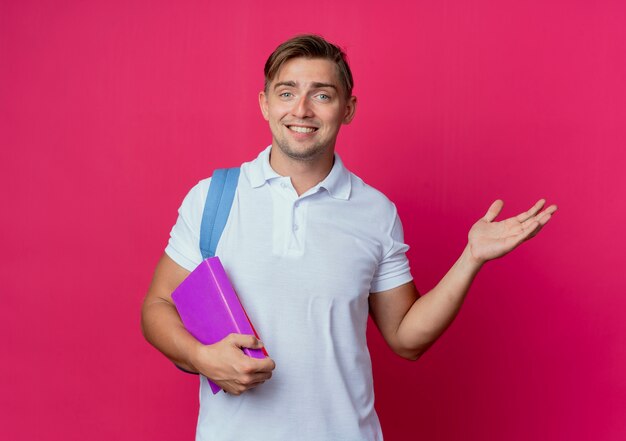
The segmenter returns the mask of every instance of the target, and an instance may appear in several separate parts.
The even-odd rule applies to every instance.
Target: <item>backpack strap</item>
[[[228,218],[238,183],[240,168],[229,168],[227,169],[216,169],[212,176],[203,213],[200,232],[200,239],[199,244],[203,259],[215,256],[215,252]]]

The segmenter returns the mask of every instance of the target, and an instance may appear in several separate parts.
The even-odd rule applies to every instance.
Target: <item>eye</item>
[[[289,98],[293,96],[291,92],[283,92],[279,94],[279,97],[284,98]]]
[[[331,97],[329,95],[322,93],[318,95],[318,98],[324,101],[327,101],[331,99]]]

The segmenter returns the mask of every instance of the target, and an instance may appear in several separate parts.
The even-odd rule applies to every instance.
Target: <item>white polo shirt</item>
[[[231,212],[216,252],[270,356],[277,363],[272,378],[265,383],[239,396],[221,393],[213,395],[205,378],[201,377],[200,406],[196,440],[274,441],[382,440],[381,428],[375,411],[371,364],[366,339],[369,295],[396,287],[412,280],[407,259],[401,224],[395,207],[385,196],[348,171],[337,154],[331,172],[321,183],[298,197],[289,177],[281,177],[269,166],[270,146],[253,161],[243,164]],[[178,264],[191,272],[200,262],[199,235],[202,213],[211,179],[199,181],[184,200],[165,252]]]

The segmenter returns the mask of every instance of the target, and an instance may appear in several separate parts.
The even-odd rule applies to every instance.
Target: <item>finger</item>
[[[250,388],[254,388],[259,386],[263,384],[266,381],[262,380],[264,381],[259,381],[254,383],[249,386]]]
[[[539,224],[538,228],[535,229],[530,236],[528,236],[526,240],[536,236],[547,223],[551,218],[551,214],[547,213],[549,214],[542,215],[537,221]]]
[[[494,201],[489,208],[483,219],[487,221],[488,222],[492,222],[498,215],[501,211],[503,207],[503,201],[498,199],[498,200]]]
[[[536,234],[538,230],[541,226],[535,219],[525,227],[521,229],[517,234],[510,236],[510,240],[513,245],[511,249],[516,247],[524,241],[529,239]]]
[[[239,385],[246,387],[248,387],[256,383],[266,381],[272,376],[265,373],[258,373],[256,374],[244,374],[235,379],[235,382]]]
[[[237,395],[240,395],[250,390],[259,386],[265,382],[263,381],[260,381],[256,382],[243,385],[237,385],[238,391]]]
[[[234,333],[229,336],[231,340],[231,344],[240,348],[244,348],[259,349],[263,347],[263,343],[254,336],[253,335],[239,334]]]
[[[270,372],[274,370],[275,368],[275,363],[271,358],[267,357],[263,359],[253,359],[254,367],[254,372]]]
[[[540,224],[542,226],[544,225],[551,219],[552,215],[556,210],[549,211],[547,210],[538,215],[536,218],[537,220]]]
[[[245,358],[241,359],[242,365],[241,371],[250,374],[254,374],[259,373],[263,374],[270,373],[274,370],[275,364],[273,360],[267,357],[260,359],[255,358],[246,356],[242,353]]]
[[[531,223],[535,221],[539,222],[540,226],[543,227],[550,219],[552,215],[557,209],[557,205],[552,205],[543,211],[535,216],[523,222],[521,225],[525,228]]]
[[[516,216],[516,220],[523,223],[533,218],[541,209],[545,204],[545,199],[541,199],[527,211],[522,213]]]
[[[252,375],[251,381],[252,383],[263,382],[268,380],[272,377],[272,373],[270,372],[264,372],[260,373],[257,373]]]
[[[555,205],[553,204],[544,210],[543,213],[551,215],[555,213],[558,209],[557,205]]]

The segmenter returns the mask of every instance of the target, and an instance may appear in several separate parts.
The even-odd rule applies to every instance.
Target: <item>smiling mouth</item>
[[[288,125],[287,127],[292,131],[299,133],[311,133],[316,131],[317,129],[318,128],[308,127],[296,126],[292,126]]]

